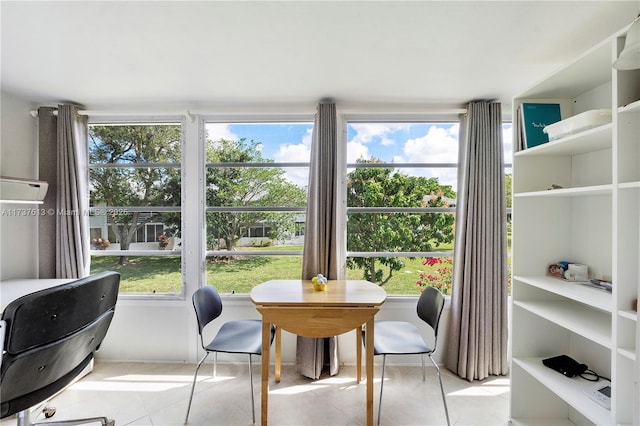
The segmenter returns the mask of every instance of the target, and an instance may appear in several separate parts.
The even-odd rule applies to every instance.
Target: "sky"
[[[456,163],[458,159],[458,123],[349,123],[347,130],[347,145],[346,149],[347,163],[355,163],[359,158],[369,159],[373,157],[385,162],[391,162],[399,165],[403,163]],[[248,124],[208,123],[206,127],[208,134],[208,140],[218,140],[222,138],[232,140],[243,138],[260,142],[262,155],[277,162],[309,162],[313,123],[298,123]],[[457,174],[455,168],[444,168],[414,169],[398,167],[399,171],[411,175],[431,177],[437,177],[442,185],[452,185],[455,189]],[[307,186],[307,171],[295,168],[286,168],[286,177],[300,186]],[[511,163],[512,147],[511,124],[503,125],[503,138],[505,149],[505,161]]]

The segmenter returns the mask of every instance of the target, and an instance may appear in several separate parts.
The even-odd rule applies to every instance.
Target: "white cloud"
[[[312,137],[312,129],[308,129],[299,144],[283,144],[279,145],[278,150],[274,155],[274,161],[279,162],[310,162],[310,152]]]
[[[454,124],[456,125],[443,127],[437,126],[430,126],[427,134],[423,137],[407,140],[404,146],[404,153],[406,157],[406,161],[413,162],[438,163],[448,163],[457,162],[459,124]]]
[[[380,142],[382,146],[388,146],[395,145],[395,140],[386,137],[382,137],[381,142]]]
[[[503,130],[503,141],[504,147],[505,157],[504,161],[507,163],[511,163],[513,154],[513,128],[514,127],[510,126]]]
[[[237,140],[240,138],[229,129],[230,124],[222,123],[206,123],[207,137],[208,140],[217,141],[221,139],[230,140]]]
[[[369,160],[370,156],[369,151],[367,146],[360,142],[352,141],[347,143],[347,163],[354,163],[361,158]]]
[[[302,144],[288,144],[286,145],[280,145],[277,152],[274,155],[274,162],[310,162],[310,151],[309,147]]]
[[[279,145],[278,150],[274,155],[274,162],[309,162],[311,153],[310,153],[312,138],[312,128],[309,128],[302,138],[301,142],[297,144],[285,144]],[[299,186],[308,186],[308,168],[287,168],[285,171],[285,178]]]
[[[376,138],[380,138],[383,140],[383,144],[386,145],[385,141],[392,141],[388,138],[386,136],[401,129],[410,127],[410,124],[396,123],[391,124],[389,123],[351,123],[350,125],[356,133],[350,142],[357,142],[355,143],[365,144],[369,143]]]

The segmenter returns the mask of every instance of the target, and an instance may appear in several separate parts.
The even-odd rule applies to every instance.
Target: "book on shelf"
[[[520,108],[521,114],[521,121],[522,134],[524,138],[524,144],[526,148],[531,148],[549,142],[548,135],[542,131],[547,126],[561,120],[560,104],[554,103],[523,103]]]

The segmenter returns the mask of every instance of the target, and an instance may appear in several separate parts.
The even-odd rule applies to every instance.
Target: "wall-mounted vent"
[[[0,177],[0,202],[7,203],[42,203],[46,195],[48,188],[48,183],[46,182],[29,179],[8,177]]]

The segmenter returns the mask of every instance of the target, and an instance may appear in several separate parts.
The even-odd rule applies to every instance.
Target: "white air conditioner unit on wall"
[[[41,181],[29,179],[8,177],[0,176],[0,202],[7,203],[42,203],[46,195],[48,188],[48,183]]]

